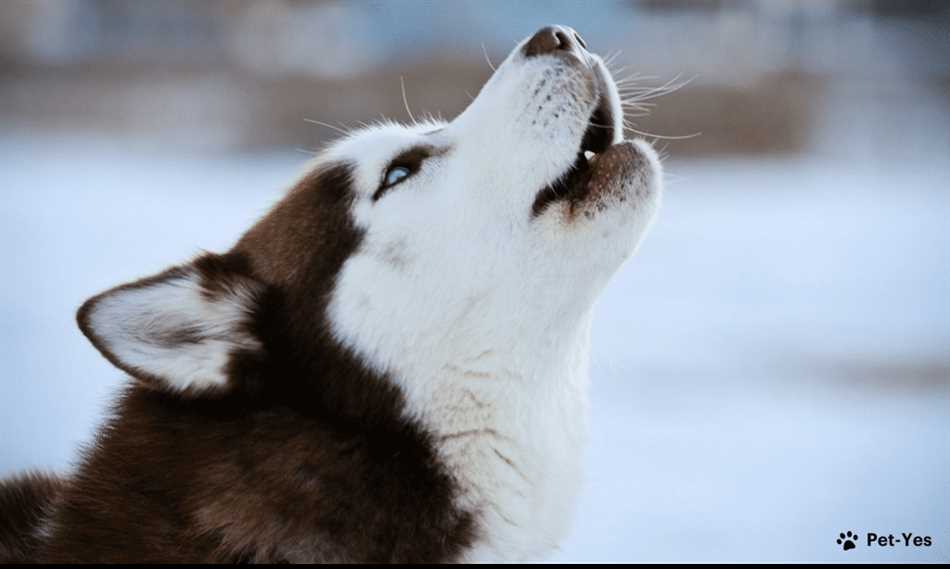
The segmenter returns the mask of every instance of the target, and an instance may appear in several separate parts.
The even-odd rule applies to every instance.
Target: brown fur
[[[62,491],[63,485],[61,481],[51,476],[34,473],[17,477],[0,483],[0,551],[0,563],[19,563],[31,561],[43,543],[46,523],[53,511],[56,502]]]
[[[348,166],[336,164],[308,176],[227,254],[203,256],[192,265],[200,274],[205,295],[226,294],[230,283],[254,281],[258,296],[245,324],[263,348],[231,354],[227,387],[210,392],[169,393],[151,377],[126,389],[64,490],[52,520],[51,537],[43,543],[20,545],[13,551],[33,551],[37,560],[56,562],[85,561],[167,562],[314,561],[438,562],[456,560],[475,537],[474,514],[455,507],[456,485],[439,460],[426,430],[403,416],[404,400],[392,382],[373,372],[330,336],[325,309],[338,271],[362,240],[347,211],[353,198]],[[85,319],[89,305],[79,311],[80,326],[107,358],[123,367],[99,342]],[[161,341],[192,342],[201,340],[187,333]],[[17,505],[0,504],[1,517]]]

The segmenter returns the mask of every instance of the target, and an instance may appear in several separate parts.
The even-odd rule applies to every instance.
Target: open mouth
[[[539,191],[532,206],[532,214],[537,217],[552,203],[563,200],[574,203],[582,201],[590,194],[592,186],[589,182],[602,153],[610,151],[615,135],[615,111],[607,94],[606,79],[600,71],[597,75],[600,93],[598,103],[588,120],[588,126],[582,138],[575,160],[558,179]]]

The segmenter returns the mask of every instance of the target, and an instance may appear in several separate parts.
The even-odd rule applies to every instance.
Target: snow
[[[950,293],[950,177],[944,163],[888,171],[845,171],[834,163],[792,161],[692,164],[677,169],[686,177],[670,189],[658,224],[640,252],[611,285],[601,303],[594,334],[594,428],[588,488],[573,535],[559,561],[879,561],[947,559],[950,543]],[[933,548],[867,549],[863,543],[846,557],[834,542],[839,531],[898,535],[906,531],[935,537]]]
[[[561,561],[933,561],[950,559],[950,156],[946,147],[899,153],[881,144],[880,154],[850,161],[825,153],[789,158],[673,162],[663,211],[641,250],[609,286],[596,311],[593,362],[593,426],[586,487],[573,533],[555,559]],[[223,251],[279,196],[308,158],[302,154],[184,156],[168,148],[158,149],[87,138],[10,135],[0,138],[0,248],[4,262],[0,293],[0,476],[27,468],[66,469],[93,432],[122,377],[82,337],[72,319],[83,299],[116,284],[152,273],[205,249]],[[840,531],[933,535],[933,547],[858,548],[844,554],[834,541]]]

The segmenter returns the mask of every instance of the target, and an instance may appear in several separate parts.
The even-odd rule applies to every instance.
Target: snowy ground
[[[904,159],[846,161],[818,152],[808,159],[674,162],[662,216],[637,257],[621,271],[600,303],[595,324],[593,370],[593,433],[587,487],[573,534],[556,559],[564,561],[846,561],[950,561],[950,207],[950,145],[927,154],[903,152]],[[8,136],[0,139],[0,250],[4,259],[0,298],[0,476],[28,467],[66,469],[92,431],[122,375],[101,359],[75,328],[72,314],[84,299],[112,285],[151,273],[204,249],[223,250],[277,198],[307,157],[300,155],[189,157],[85,139]],[[833,540],[842,531],[932,535],[933,547],[840,550]]]

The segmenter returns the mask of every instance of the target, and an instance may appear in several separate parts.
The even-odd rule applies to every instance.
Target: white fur
[[[533,220],[530,208],[538,191],[561,175],[574,160],[586,122],[596,103],[584,75],[553,57],[523,58],[517,48],[464,113],[449,124],[432,123],[407,127],[387,123],[350,136],[334,146],[323,160],[345,160],[355,165],[354,182],[359,195],[353,207],[354,219],[366,232],[361,249],[344,264],[330,303],[330,319],[336,336],[379,371],[389,372],[405,393],[411,415],[437,434],[440,453],[463,489],[462,504],[479,512],[480,539],[468,561],[538,559],[553,550],[568,531],[581,479],[582,454],[587,430],[589,334],[592,306],[607,280],[636,248],[659,204],[661,173],[655,153],[646,143],[636,142],[646,167],[601,197],[610,207],[591,218],[570,218],[560,201]],[[428,144],[446,151],[427,160],[420,171],[374,203],[370,198],[393,155],[415,144]]]
[[[253,350],[259,347],[257,341],[243,330],[242,324],[247,320],[247,313],[253,302],[255,291],[248,284],[240,283],[231,286],[226,293],[216,293],[210,298],[204,294],[197,274],[189,273],[139,287],[117,289],[106,294],[93,304],[89,317],[90,328],[106,350],[127,367],[142,371],[165,382],[168,387],[177,391],[192,389],[200,390],[225,386],[227,379],[225,368],[232,353],[238,350]],[[169,339],[185,330],[201,341],[170,343]]]
[[[518,47],[497,71],[468,109],[451,123],[384,124],[347,136],[317,160],[352,164],[356,197],[350,214],[365,234],[359,249],[343,265],[328,307],[333,334],[375,369],[389,374],[406,395],[408,414],[435,434],[438,452],[461,488],[460,505],[477,513],[480,533],[467,561],[511,561],[537,559],[554,550],[568,531],[581,479],[582,455],[587,431],[589,335],[593,304],[611,275],[633,253],[658,208],[662,172],[654,152],[645,142],[635,142],[643,167],[611,181],[579,215],[564,202],[554,202],[536,218],[531,207],[539,191],[562,175],[574,162],[587,122],[597,103],[590,73],[549,55],[525,60]],[[117,360],[165,381],[175,390],[214,388],[227,382],[223,369],[235,349],[257,349],[257,342],[241,330],[256,290],[237,284],[226,294],[204,295],[197,275],[190,272],[143,286],[113,290],[95,303],[88,318],[93,332]],[[394,155],[422,143],[437,150],[417,172],[375,202],[371,199]],[[200,341],[169,345],[167,337],[179,330],[191,330]],[[612,84],[608,95],[617,110],[615,141],[621,142],[618,92]]]

